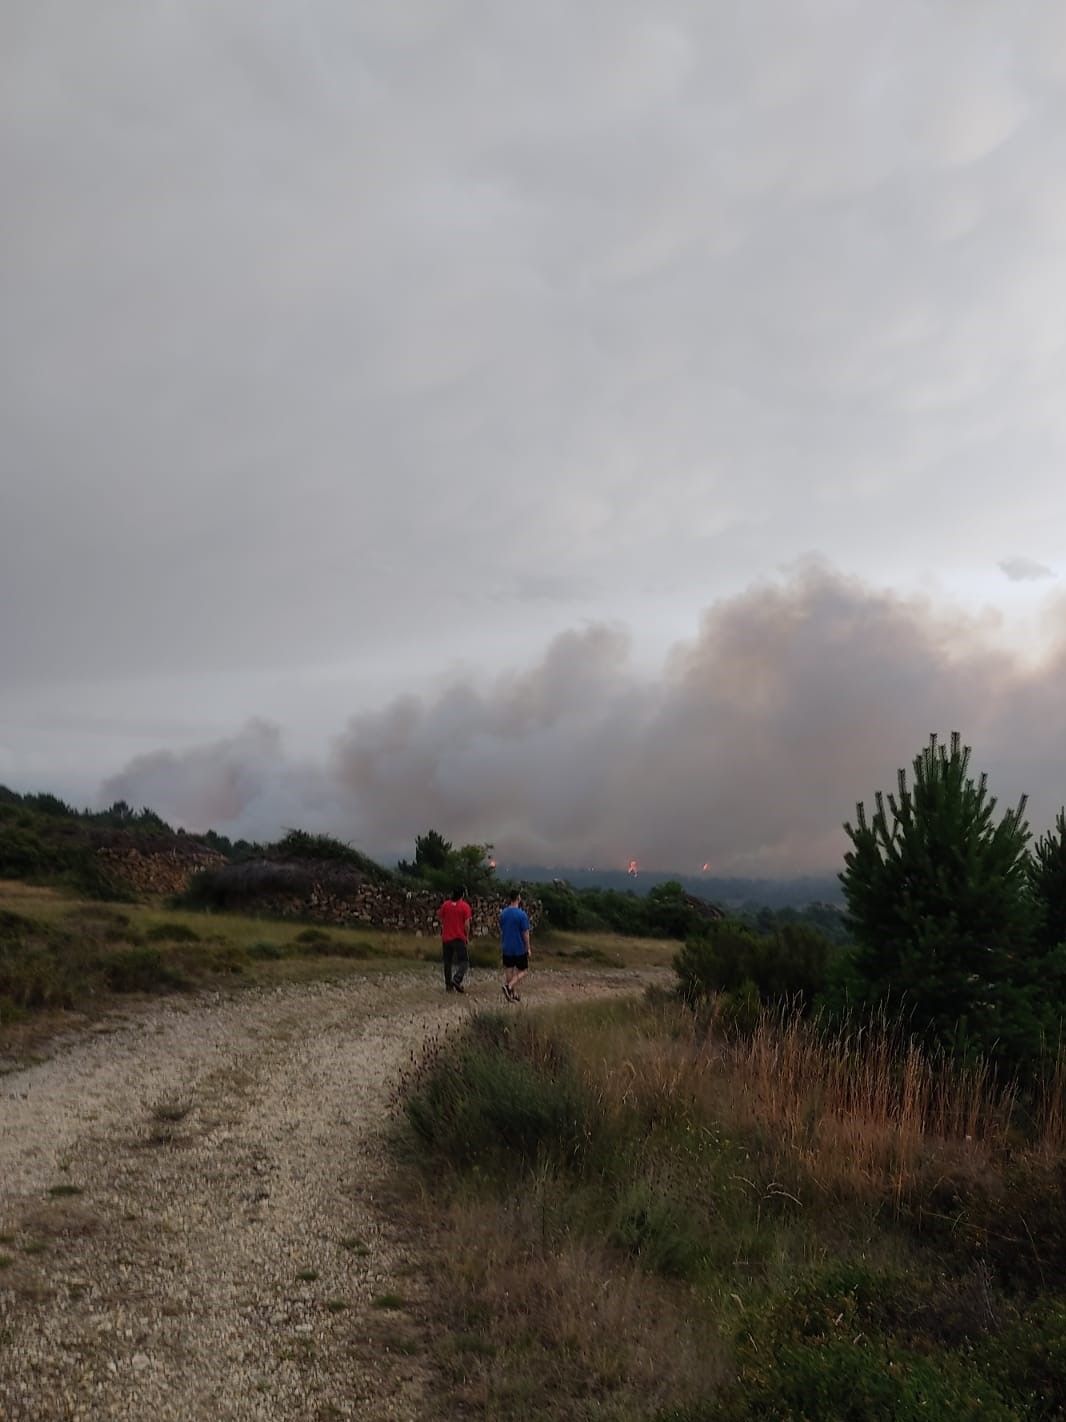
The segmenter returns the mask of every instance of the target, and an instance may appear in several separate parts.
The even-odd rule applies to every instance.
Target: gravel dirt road
[[[484,974],[464,998],[443,995],[434,972],[423,970],[141,1004],[58,1047],[50,1060],[0,1077],[0,1418],[13,1422],[83,1418],[101,1422],[288,1422],[348,1418],[393,1422],[435,1416],[420,1318],[422,1245],[389,1202],[387,1135],[398,1079],[427,1038],[482,1004],[504,1007],[496,984]],[[527,994],[531,1002],[633,990],[647,975],[617,971],[542,974]]]

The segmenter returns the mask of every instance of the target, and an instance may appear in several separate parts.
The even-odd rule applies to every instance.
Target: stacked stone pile
[[[197,845],[149,852],[129,847],[121,848],[107,847],[96,850],[96,857],[107,876],[128,886],[138,893],[166,896],[183,893],[194,873],[223,867],[227,861],[219,852]]]
[[[431,936],[439,932],[436,912],[445,895],[439,892],[409,891],[389,884],[374,884],[367,881],[349,893],[339,894],[326,885],[316,884],[309,899],[295,908],[299,915],[343,926],[362,924]],[[498,916],[504,904],[502,898],[475,897],[469,900],[472,911],[472,933],[474,937],[494,937],[498,935]],[[539,906],[526,904],[532,922],[537,920]]]

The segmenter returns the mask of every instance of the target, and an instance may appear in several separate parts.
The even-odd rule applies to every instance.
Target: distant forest
[[[745,912],[760,909],[802,908],[815,902],[842,907],[843,897],[839,877],[835,874],[777,879],[719,877],[703,874],[687,875],[675,872],[643,871],[633,874],[620,870],[550,866],[516,863],[500,863],[500,877],[524,882],[549,883],[556,879],[564,880],[575,889],[601,888],[646,895],[651,888],[666,882],[679,882],[686,892],[733,910]]]

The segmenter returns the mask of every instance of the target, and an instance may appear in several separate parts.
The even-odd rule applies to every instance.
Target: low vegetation
[[[58,1013],[97,1011],[119,995],[185,992],[206,986],[236,987],[270,981],[312,978],[366,971],[392,971],[438,963],[441,951],[436,937],[361,926],[349,928],[230,912],[191,910],[146,903],[101,903],[56,887],[0,880],[0,1026],[37,1023],[34,1032],[47,1034],[46,1020]],[[677,945],[661,941],[561,934],[538,948],[537,970],[593,964],[665,967]],[[480,938],[471,945],[470,960],[476,971],[491,972],[499,966],[497,942]]]
[[[0,882],[0,1024],[22,1021],[29,1016],[70,1009],[85,1011],[117,994],[180,992],[209,984],[255,982],[271,977],[329,972],[412,961],[424,950],[424,939],[364,930],[310,928],[298,922],[277,922],[236,915],[182,913],[145,904],[104,904],[77,898],[59,890]]]
[[[410,1148],[425,1180],[425,1226],[436,1234],[434,1337],[452,1408],[492,1417],[747,1422],[751,1419],[1049,1419],[1066,1417],[1066,1208],[1060,1183],[1066,1164],[1061,1073],[1035,1112],[1022,1111],[1014,1094],[977,1065],[953,1065],[885,1035],[827,1038],[803,1015],[763,1012],[751,1031],[728,1030],[663,994],[654,1000],[562,1011],[524,1022],[489,1015],[472,1021],[461,1041],[433,1050],[413,1073],[405,1094]]]

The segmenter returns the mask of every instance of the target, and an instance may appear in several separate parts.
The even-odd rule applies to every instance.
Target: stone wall
[[[96,857],[108,878],[120,881],[138,893],[167,896],[184,893],[193,874],[203,870],[221,868],[228,862],[220,853],[201,846],[145,853],[135,848],[102,848],[96,851]]]
[[[235,911],[306,920],[330,925],[352,927],[364,926],[434,936],[440,931],[434,914],[445,896],[440,891],[424,892],[406,890],[393,884],[376,884],[357,872],[319,863],[268,863],[259,861],[232,866],[223,856],[207,848],[192,847],[147,854],[129,848],[103,848],[96,853],[107,874],[143,894],[169,896],[184,893],[193,874],[205,869],[219,871],[231,880],[254,879],[256,870],[265,870],[263,891],[249,890]],[[502,898],[471,898],[473,936],[497,937]],[[532,902],[525,905],[534,926],[539,918],[539,904]]]
[[[439,934],[436,912],[445,896],[439,892],[428,893],[402,890],[390,885],[375,885],[367,882],[354,891],[341,895],[326,886],[316,885],[309,902],[301,905],[301,916],[342,926],[366,925],[434,936]],[[482,898],[474,896],[469,899],[473,915],[471,927],[473,937],[498,937],[498,916],[506,901],[501,898]],[[532,901],[524,905],[534,926],[539,918],[539,905]]]

